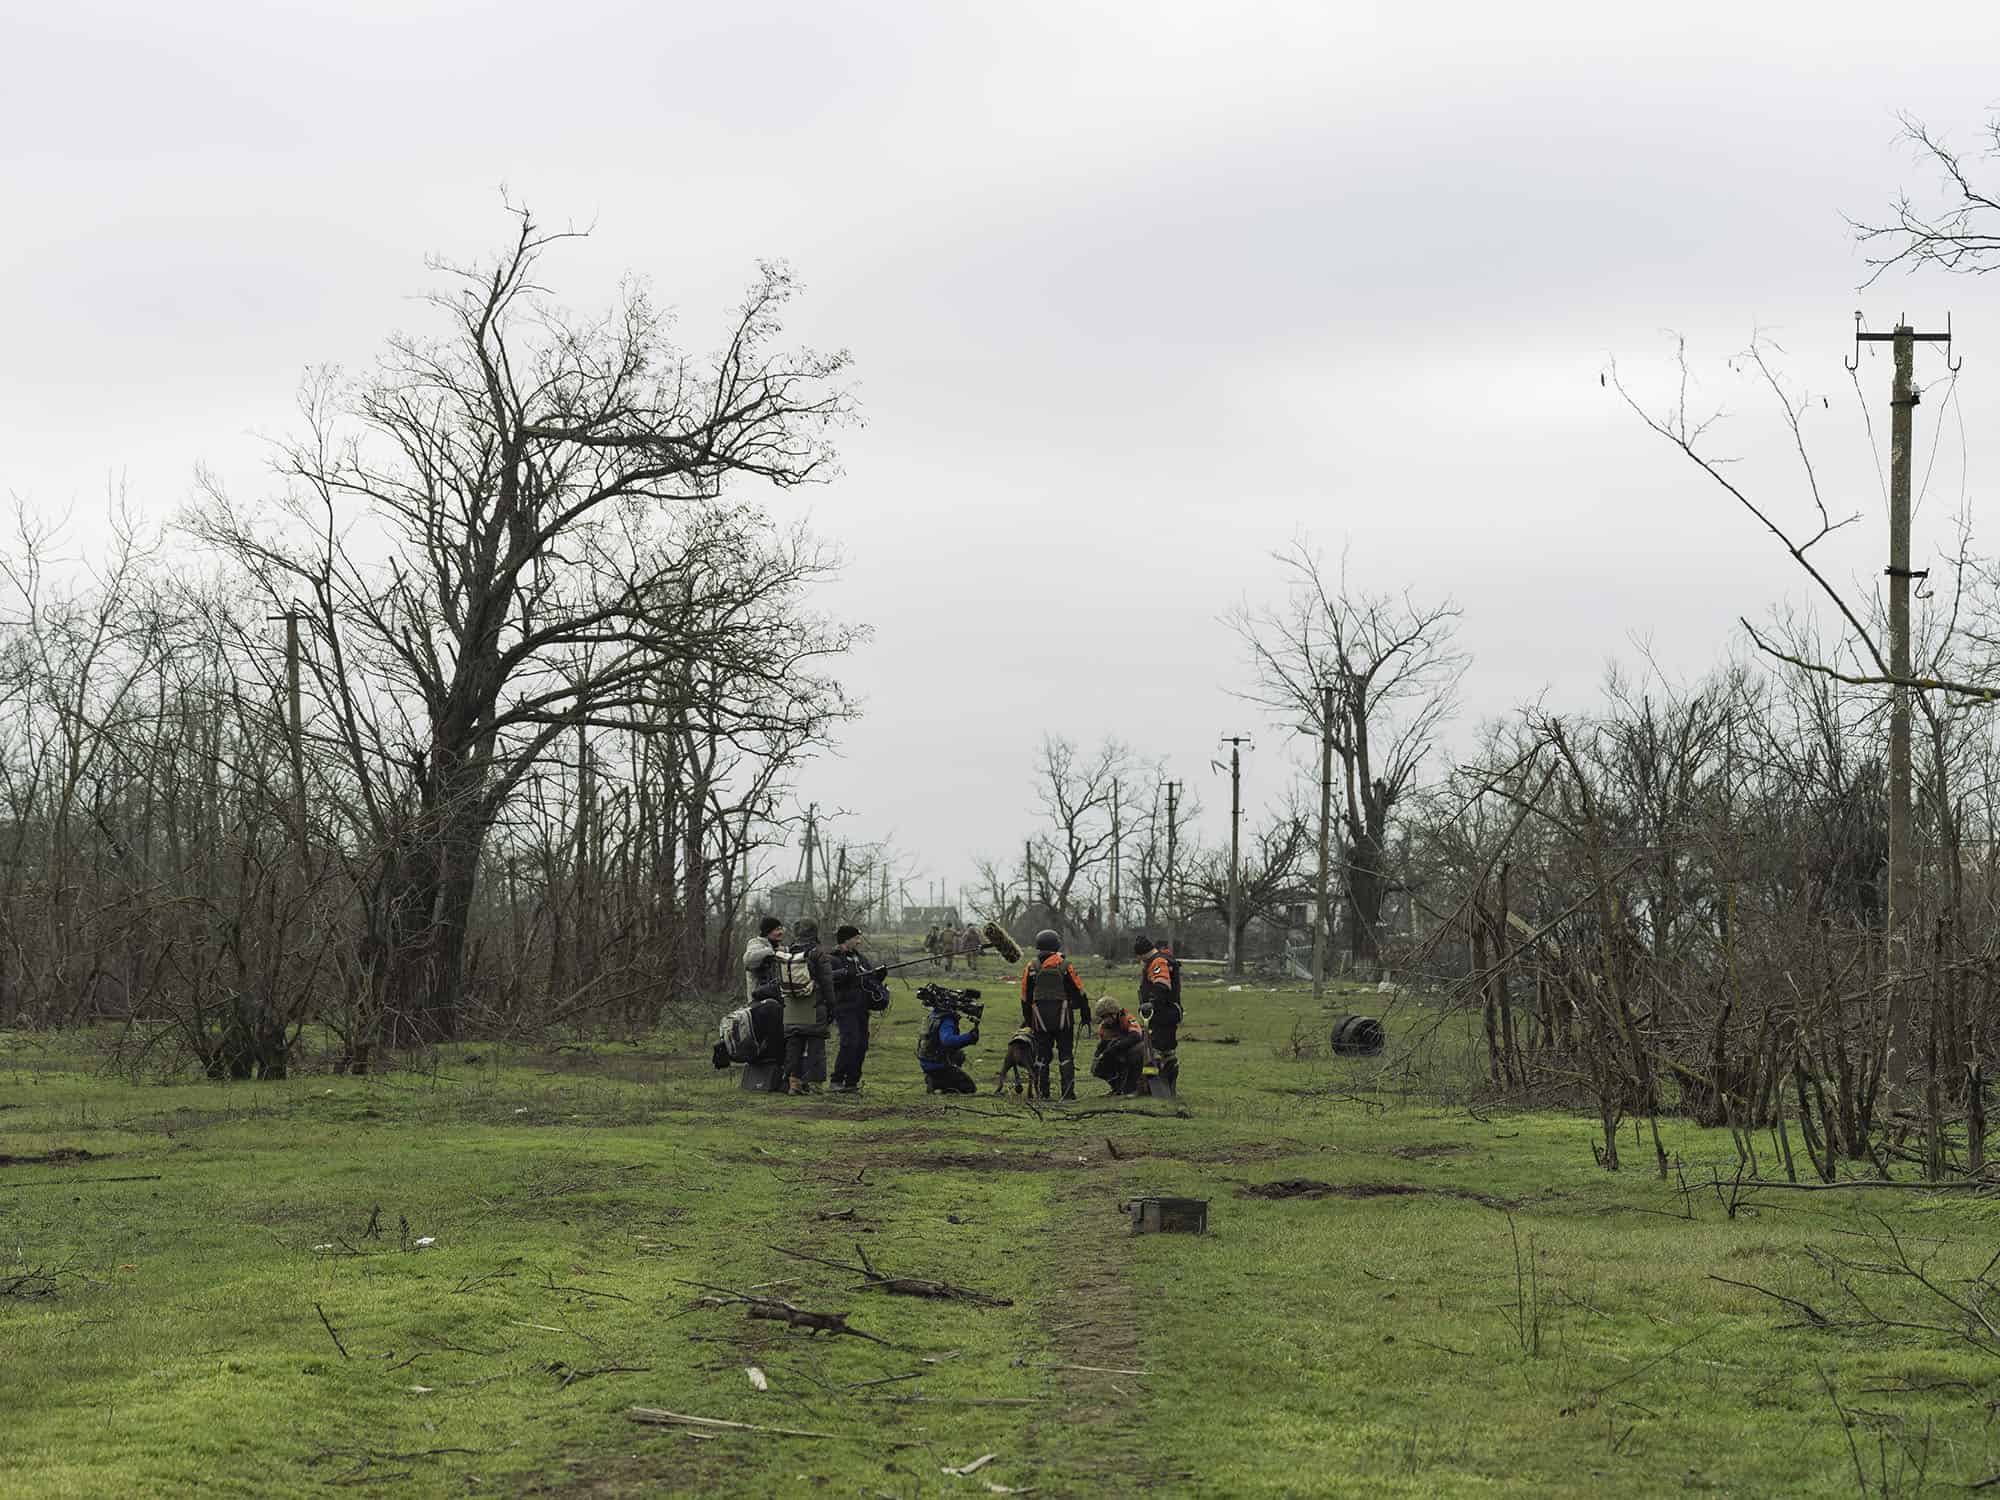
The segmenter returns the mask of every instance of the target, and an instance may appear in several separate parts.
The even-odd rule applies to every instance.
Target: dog
[[[1033,1034],[1031,1029],[1024,1027],[1016,1031],[1010,1039],[996,1083],[996,1093],[1005,1093],[1008,1071],[1014,1073],[1014,1093],[1023,1094],[1035,1057]]]

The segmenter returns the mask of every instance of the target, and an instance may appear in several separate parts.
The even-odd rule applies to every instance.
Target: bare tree
[[[1035,841],[1039,881],[1033,881],[1035,898],[1068,921],[1077,921],[1076,898],[1084,878],[1109,861],[1113,835],[1110,813],[1113,783],[1129,773],[1132,762],[1129,750],[1114,738],[1107,738],[1087,756],[1065,737],[1044,736],[1037,767],[1036,794],[1048,827]]]
[[[1867,250],[1872,281],[1894,266],[1912,270],[1928,265],[1952,272],[1982,274],[2000,264],[2000,200],[1977,185],[1962,156],[1914,116],[1903,115],[1904,136],[1921,161],[1938,170],[1943,200],[1934,207],[1920,207],[1906,191],[1897,195],[1888,220],[1850,221],[1856,237]],[[1982,129],[1985,142],[1980,154],[1990,159],[2000,159],[2000,114],[1993,115]]]
[[[1266,607],[1239,606],[1226,617],[1248,651],[1255,673],[1253,688],[1241,695],[1301,732],[1329,735],[1344,778],[1343,855],[1351,914],[1351,952],[1356,961],[1370,965],[1379,958],[1383,905],[1396,881],[1390,856],[1391,825],[1444,723],[1455,710],[1457,689],[1469,659],[1455,645],[1456,605],[1419,603],[1411,594],[1371,594],[1350,582],[1345,556],[1334,574],[1303,537],[1275,556],[1289,587],[1284,604]],[[1326,725],[1325,690],[1331,688],[1333,723]]]
[[[1257,921],[1282,934],[1291,928],[1290,908],[1312,901],[1316,833],[1313,819],[1295,787],[1283,805],[1267,810],[1264,818],[1250,829],[1241,860],[1234,952],[1245,952],[1247,931]],[[1228,850],[1212,850],[1197,855],[1186,884],[1204,908],[1227,920],[1231,905]]]
[[[714,503],[732,477],[798,485],[828,471],[827,430],[849,410],[835,383],[845,357],[779,353],[779,312],[791,289],[782,269],[765,268],[714,360],[698,363],[668,342],[665,318],[636,284],[605,317],[585,320],[561,311],[534,279],[554,235],[521,211],[514,241],[485,267],[440,266],[450,287],[429,300],[448,328],[442,338],[394,337],[373,376],[349,387],[319,376],[305,390],[306,436],[282,449],[279,471],[287,483],[268,522],[210,485],[191,527],[240,561],[275,604],[309,614],[316,720],[347,762],[356,799],[349,810],[361,844],[382,852],[362,881],[368,915],[359,959],[398,1038],[449,1036],[456,1027],[476,880],[486,836],[512,793],[567,732],[648,730],[657,711],[689,711],[708,724],[759,726],[789,717],[777,673],[765,697],[689,709],[678,680],[721,654],[755,668],[729,603],[744,582],[716,561],[717,533],[673,518]]]

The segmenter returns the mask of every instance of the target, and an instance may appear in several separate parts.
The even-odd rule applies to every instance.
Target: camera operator
[[[882,982],[884,971],[873,968],[858,946],[860,928],[846,923],[836,929],[836,946],[824,959],[833,1019],[840,1040],[828,1091],[846,1093],[857,1091],[869,1042],[869,1012],[887,1005],[887,991]]]
[[[965,1049],[978,1043],[978,1022],[982,1007],[967,1003],[979,992],[931,991],[928,986],[924,1002],[931,1007],[918,1043],[917,1056],[924,1074],[926,1092],[977,1093],[977,1086],[963,1068]],[[966,1016],[970,1016],[971,1030],[964,1029]]]

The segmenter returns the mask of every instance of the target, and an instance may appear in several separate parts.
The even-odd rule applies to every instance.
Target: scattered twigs
[[[61,1276],[72,1273],[69,1263],[65,1262],[51,1269],[38,1265],[24,1272],[0,1277],[0,1297],[14,1297],[26,1300],[53,1298],[59,1294]]]
[[[854,1390],[888,1384],[897,1383],[924,1377],[929,1371],[919,1370],[901,1374],[880,1377],[873,1379],[849,1383],[845,1389]]]
[[[344,1359],[352,1358],[333,1325],[319,1304],[315,1302],[312,1306],[336,1347]]]
[[[565,1388],[577,1381],[617,1373],[650,1373],[653,1367],[626,1366],[614,1364],[580,1369],[563,1365],[559,1362],[549,1367],[552,1374],[559,1369],[563,1371],[558,1388]]]
[[[469,1276],[461,1279],[458,1285],[452,1288],[452,1294],[463,1294],[479,1288],[489,1283],[504,1279],[512,1279],[517,1273],[505,1268],[518,1264],[522,1257],[512,1257],[491,1271],[477,1276]]]
[[[860,1274],[866,1279],[854,1290],[874,1290],[888,1293],[937,1299],[965,1301],[979,1306],[1006,1307],[1013,1305],[1011,1300],[978,1292],[946,1282],[916,1277],[893,1277],[878,1273],[868,1260],[865,1250],[858,1243],[855,1248],[861,1262],[859,1266],[777,1246],[772,1247],[788,1257]]]
[[[544,1275],[545,1285],[544,1289],[553,1294],[572,1294],[628,1302],[634,1301],[631,1297],[616,1292],[602,1291],[575,1284],[557,1284],[554,1280],[552,1271],[546,1271]]]
[[[901,1448],[923,1446],[919,1440],[889,1438],[873,1433],[858,1433],[843,1434],[751,1424],[673,1412],[658,1408],[632,1407],[627,1412],[628,1419],[642,1424],[665,1426],[684,1426],[702,1430],[752,1433],[760,1435],[822,1440],[839,1440],[843,1438]]]
[[[1688,1348],[1713,1334],[1724,1325],[1716,1323],[1648,1360],[1643,1361],[1610,1382],[1586,1392],[1559,1414],[1568,1417],[1582,1410],[1595,1408],[1606,1394],[1665,1362],[1674,1358]]]
[[[810,1311],[780,1299],[750,1296],[731,1289],[680,1278],[682,1284],[695,1287],[711,1294],[696,1301],[697,1306],[742,1305],[750,1318],[782,1322],[792,1327],[804,1328],[815,1334],[824,1332],[834,1335],[850,1335],[893,1348],[889,1341],[851,1326],[846,1314]]]

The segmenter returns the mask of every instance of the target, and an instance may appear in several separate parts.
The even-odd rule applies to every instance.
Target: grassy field
[[[1009,1099],[926,1100],[912,1056],[916,1004],[899,987],[859,1098],[744,1095],[708,1066],[706,1034],[537,1052],[452,1047],[427,1071],[256,1084],[131,1083],[94,1066],[90,1039],[0,1036],[0,1496],[543,1495],[1106,1495],[1818,1495],[1959,1493],[2000,1471],[1991,1338],[1978,1325],[1981,1270],[2000,1243],[1991,1203],[1918,1191],[1785,1192],[1675,1191],[1635,1142],[1619,1175],[1593,1165],[1590,1120],[1469,1108],[1438,1050],[1355,1063],[1323,1055],[1327,1016],[1384,1002],[1350,993],[1324,1011],[1295,989],[1191,987],[1180,1108],[1151,1103],[1027,1109]],[[1210,1199],[1210,1234],[1132,1236],[1120,1204],[1149,1192]],[[927,1300],[860,1287],[861,1274],[783,1252],[961,1285],[1012,1305]],[[1737,1162],[1727,1135],[1669,1123],[1666,1141],[1689,1183]],[[858,1335],[816,1334],[752,1316],[738,1294],[847,1315]],[[639,1423],[636,1407],[819,1436]],[[1929,1287],[1888,1271],[1896,1242],[1927,1262]],[[1408,1002],[1390,1016],[1398,1038],[1430,1027]],[[1129,997],[1129,968],[1102,982]]]

